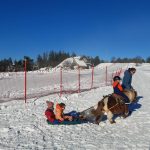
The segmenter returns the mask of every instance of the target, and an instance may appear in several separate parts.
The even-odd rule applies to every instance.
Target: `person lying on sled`
[[[57,120],[61,122],[66,121],[72,121],[73,119],[73,117],[68,115],[64,115],[65,106],[67,106],[63,103],[58,103],[56,106],[55,112],[55,116]]]
[[[113,81],[113,87],[114,93],[123,97],[124,98],[124,102],[127,103],[129,103],[130,102],[128,98],[123,92],[123,88],[121,84],[120,85],[121,78],[119,76],[115,76],[113,79],[114,83]]]
[[[47,108],[45,112],[45,115],[47,119],[47,123],[48,122],[52,124],[57,124],[61,123],[57,120],[56,120],[54,112],[54,103],[50,101],[46,101],[47,105]]]

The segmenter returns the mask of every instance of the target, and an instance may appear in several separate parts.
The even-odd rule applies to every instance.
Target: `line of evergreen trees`
[[[40,68],[47,67],[54,67],[61,63],[61,62],[67,58],[71,57],[72,56],[77,56],[73,53],[71,56],[70,54],[63,51],[55,52],[57,51],[51,51],[49,52],[44,52],[41,56],[40,53],[37,57],[37,61],[36,59],[37,66]]]
[[[60,52],[55,51],[51,51],[49,52],[44,52],[43,54],[39,54],[36,59],[36,60],[33,59],[28,56],[24,56],[24,58],[19,60],[14,60],[13,62],[12,58],[0,60],[0,72],[17,71],[23,71],[24,69],[24,61],[26,58],[27,62],[27,70],[30,71],[39,69],[45,67],[54,67],[61,63],[61,62],[67,58],[71,57],[75,57],[77,55],[74,53],[70,54],[63,51],[58,51]],[[95,58],[89,57],[87,56],[88,59],[90,59],[90,62],[95,65],[98,65],[100,62],[104,62],[102,61],[100,61],[99,57],[97,55]]]
[[[58,51],[60,52],[55,51],[51,51],[49,52],[44,52],[43,54],[39,54],[35,60],[31,58],[28,56],[24,56],[24,58],[19,60],[14,60],[13,62],[12,58],[4,59],[0,60],[0,72],[17,71],[23,71],[24,69],[24,61],[26,58],[27,62],[27,70],[30,71],[39,69],[45,67],[54,67],[58,65],[60,63],[67,58],[71,57],[75,57],[77,55],[74,53],[70,54],[63,51]],[[145,62],[150,63],[150,57],[148,57],[145,61],[142,57],[138,56],[139,57],[131,58],[117,58],[113,57],[110,62],[115,63],[132,63],[130,62],[137,63],[143,63]],[[95,67],[97,65],[100,63],[106,62],[104,60],[100,60],[99,56],[94,57],[84,56],[85,57],[86,57],[92,65],[93,63]]]

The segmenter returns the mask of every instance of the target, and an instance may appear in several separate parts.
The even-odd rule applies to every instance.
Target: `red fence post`
[[[91,90],[93,88],[93,84],[94,76],[94,65],[92,65],[92,77],[91,86]]]
[[[62,66],[60,69],[60,98],[62,95]]]
[[[53,75],[54,87],[54,94],[56,89],[55,86],[56,82],[56,78],[54,77],[56,77],[55,72],[56,74],[56,67],[54,71],[53,69]]]
[[[122,68],[120,68],[119,76],[120,76],[122,72]]]
[[[117,77],[118,72],[116,69],[115,77],[116,75]]]
[[[114,73],[112,73],[112,75],[111,84],[113,84]]]
[[[107,87],[107,65],[106,67],[106,74],[105,83]]]
[[[80,93],[80,67],[78,65],[78,93]]]
[[[26,104],[27,92],[27,68],[26,70],[27,66],[27,60],[25,58],[24,63],[24,94],[25,102]]]

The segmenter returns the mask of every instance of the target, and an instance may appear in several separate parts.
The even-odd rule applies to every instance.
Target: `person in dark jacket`
[[[46,101],[47,105],[47,108],[45,112],[45,115],[47,119],[47,122],[51,124],[57,124],[61,123],[57,120],[56,120],[54,112],[54,103],[50,101]]]
[[[128,98],[123,92],[123,88],[120,83],[121,79],[119,76],[115,76],[113,79],[114,83],[113,81],[113,85],[114,93],[123,97],[124,98],[124,102],[127,103],[129,103],[130,102]]]
[[[130,68],[124,72],[124,77],[123,78],[122,85],[123,89],[129,89],[127,90],[133,89],[132,84],[131,86],[132,82],[132,78],[133,74],[137,71],[136,70],[135,68]]]

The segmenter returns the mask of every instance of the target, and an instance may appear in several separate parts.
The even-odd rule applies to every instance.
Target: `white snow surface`
[[[6,102],[0,104],[0,150],[22,150],[26,149],[37,150],[100,150],[149,150],[150,148],[150,99],[149,95],[150,87],[150,64],[143,64],[137,68],[136,66],[137,71],[133,78],[133,87],[137,90],[138,94],[138,103],[130,105],[130,110],[132,110],[132,114],[125,119],[118,117],[116,119],[116,124],[110,124],[107,118],[105,119],[98,125],[90,123],[74,125],[48,125],[45,118],[44,113],[46,109],[46,100],[52,100],[55,104],[58,102],[64,102],[66,106],[65,112],[69,112],[73,110],[80,111],[84,110],[96,104],[104,95],[112,93],[112,86],[101,87],[80,93],[73,94],[69,95],[64,95],[60,98],[56,94],[36,99],[28,99],[26,105],[23,100],[13,100]],[[14,78],[9,72],[6,76],[1,75],[0,80],[5,80],[5,78]],[[117,67],[122,67],[121,64],[117,64],[116,63]],[[128,66],[124,65],[124,69]],[[15,92],[15,85],[14,88],[14,94]],[[110,66],[114,67],[113,65]]]

